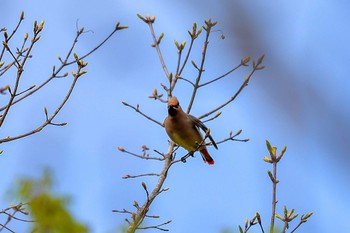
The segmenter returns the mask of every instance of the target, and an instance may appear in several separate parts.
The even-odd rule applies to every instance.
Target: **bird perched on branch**
[[[205,139],[207,136],[209,138],[213,146],[218,149],[217,145],[211,136],[208,128],[197,118],[184,112],[181,107],[177,98],[172,96],[168,101],[168,115],[164,121],[165,129],[170,139],[178,145],[186,149],[189,153],[189,155],[193,155],[194,152],[198,150],[201,154],[204,161],[205,162],[211,165],[214,164],[214,160],[209,154],[205,144]],[[203,140],[203,137],[199,129],[202,129],[206,133],[206,137]],[[185,160],[183,156],[183,162]]]

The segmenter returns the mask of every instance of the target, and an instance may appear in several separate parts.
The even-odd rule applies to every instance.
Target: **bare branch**
[[[84,59],[93,53],[97,50],[109,40],[116,32],[120,30],[126,29],[129,27],[125,26],[120,26],[120,25],[119,21],[116,25],[114,30],[99,44],[94,48],[80,58],[83,59]],[[69,65],[73,63],[74,62],[68,62],[67,65]]]
[[[202,32],[202,28],[200,28],[197,32],[197,25],[195,22],[193,25],[192,31],[188,31],[189,35],[190,35],[191,39],[190,45],[183,63],[180,70],[177,70],[176,74],[180,76],[181,76],[182,73],[186,65],[189,58],[190,53],[191,53],[194,42],[198,37],[201,32]]]
[[[160,174],[154,173],[144,173],[146,174],[135,175],[131,175],[127,174],[122,177],[123,179],[136,178],[142,177],[145,176],[160,176]]]
[[[44,22],[43,20],[38,26],[36,20],[34,23],[34,27],[33,32],[34,34],[30,45],[26,51],[26,53],[21,62],[15,57],[10,48],[8,45],[8,42],[4,41],[3,45],[7,52],[8,51],[13,58],[15,62],[17,65],[17,73],[15,82],[12,93],[10,97],[6,107],[4,108],[4,112],[0,118],[0,128],[3,124],[5,119],[6,118],[11,106],[14,102],[19,84],[23,71],[25,65],[27,60],[30,56],[30,55],[35,43],[40,39],[40,35],[39,35],[43,28]],[[22,13],[21,18],[22,20],[22,16],[23,15]]]
[[[168,229],[162,228],[160,227],[166,225],[172,222],[172,220],[170,220],[168,221],[158,225],[143,227],[139,227],[136,229],[150,229],[154,228],[152,229],[157,229],[163,231],[169,231]]]
[[[231,98],[221,105],[205,114],[197,118],[199,118],[200,119],[204,117],[208,116],[218,111],[236,99],[236,98],[242,91],[246,86],[248,86],[250,80],[253,74],[258,70],[260,70],[264,68],[263,66],[260,66],[263,60],[264,56],[263,54],[258,60],[257,64],[255,66],[255,62],[253,62],[253,70],[249,73],[240,87],[237,91]]]
[[[222,113],[223,112],[218,112],[216,115],[209,119],[202,121],[204,123],[211,121],[219,117]]]
[[[155,157],[150,157],[149,155],[144,153],[143,155],[139,155],[135,153],[128,151],[121,147],[118,147],[119,152],[120,151],[136,157],[139,158],[149,160],[157,160],[161,161],[165,160],[164,156],[163,158]]]
[[[129,233],[133,233],[137,229],[139,229],[140,225],[145,217],[149,209],[149,207],[157,196],[162,192],[168,190],[166,189],[162,189],[162,187],[166,179],[168,171],[170,168],[172,164],[172,153],[174,149],[174,143],[170,143],[168,148],[168,152],[164,155],[164,165],[159,177],[158,181],[152,192],[150,193],[148,198],[142,207],[140,207],[135,215],[133,215],[132,222],[129,222],[129,227],[127,231]]]
[[[12,32],[7,38],[5,41],[7,44],[15,34],[19,28],[24,19],[24,12],[22,11],[20,18],[15,28]],[[4,46],[0,54],[0,60],[2,60],[5,50],[5,48]],[[6,28],[2,28],[0,32],[4,31],[5,32],[6,32]]]
[[[63,61],[59,55],[58,58],[60,60],[61,64],[58,68],[54,70],[51,76],[41,84],[36,86],[33,90],[20,97],[13,101],[12,105],[13,105],[33,94],[45,86],[55,78],[62,77],[66,77],[67,73],[61,76],[59,74],[64,68],[73,64],[76,62],[75,60],[69,61],[69,59],[71,56],[78,40],[84,32],[84,28],[81,28],[81,29],[77,31],[76,36],[73,41],[72,45],[66,55],[64,60]],[[98,49],[110,39],[117,31],[127,28],[126,26],[119,26],[118,22],[114,30],[100,43],[91,50],[84,55],[80,57],[80,59],[84,59],[89,56]],[[5,106],[0,108],[0,112],[7,108],[8,105]]]
[[[23,222],[35,222],[32,220],[28,220],[20,218],[15,216],[18,213],[22,213],[20,214],[28,215],[28,213],[24,211],[24,207],[22,207],[28,204],[26,203],[19,203],[18,205],[12,206],[7,208],[0,211],[0,214],[4,214],[8,216],[8,217],[5,223],[4,224],[0,224],[0,230],[1,232],[4,228],[5,229],[11,232],[15,232],[8,228],[7,226],[13,218],[13,220],[15,220]],[[13,210],[12,214],[7,212],[11,210]]]
[[[309,213],[305,215],[302,215],[300,221],[296,227],[289,233],[291,233],[295,232],[303,223],[307,222],[307,219],[314,213],[312,212]]]
[[[112,212],[120,213],[124,213],[131,214],[133,213],[125,209],[122,210],[112,210]]]
[[[157,39],[154,31],[153,24],[155,21],[155,16],[152,17],[152,18],[149,16],[143,17],[139,14],[137,14],[138,17],[145,22],[149,26],[151,33],[153,41],[153,42],[152,46],[155,47],[160,61],[164,72],[167,78],[170,79],[170,74],[165,63],[162,53],[159,46],[161,40],[163,36],[163,34],[161,34],[160,39]]]
[[[131,105],[124,101],[122,101],[122,105],[123,103],[124,105],[133,109],[140,114],[149,120],[152,121],[157,124],[161,126],[162,127],[164,127],[164,125],[158,121],[152,118],[139,110],[139,105],[138,105],[135,107]]]
[[[182,77],[178,77],[177,79],[185,81],[192,85],[194,88],[195,86],[195,84],[191,81],[187,79]]]
[[[229,141],[236,141],[243,142],[247,142],[250,140],[248,139],[238,139],[234,138],[237,137],[240,133],[241,135],[242,130],[239,130],[236,134],[232,135],[232,131],[230,131],[229,137],[215,143],[219,144]]]
[[[67,102],[70,97],[73,90],[79,77],[83,74],[81,70],[84,66],[79,66],[76,72],[73,73],[73,80],[71,85],[67,93],[67,94],[61,103],[54,112],[49,118],[46,118],[46,121],[41,125],[37,128],[33,130],[23,134],[16,136],[9,136],[0,140],[0,144],[2,143],[11,141],[19,139],[39,132],[48,125],[59,125],[61,126],[65,124],[56,124],[52,123],[52,122]],[[10,105],[9,105],[7,106],[12,106]]]
[[[5,229],[12,233],[16,233],[16,232],[7,227],[6,224],[0,224],[1,228],[0,229],[1,232],[3,228],[4,229]]]
[[[198,85],[198,88],[202,87],[217,81],[223,78],[228,76],[231,73],[241,67],[244,66],[243,60],[242,59],[241,63],[229,71],[222,75],[212,80],[202,84]]]
[[[186,112],[189,113],[190,113],[194,100],[195,99],[199,84],[202,74],[204,71],[204,65],[206,57],[207,49],[209,42],[209,38],[211,31],[212,27],[214,27],[215,26],[217,22],[211,22],[210,18],[209,20],[205,21],[205,22],[207,26],[203,26],[203,28],[206,32],[206,36],[202,52],[202,56],[201,63],[199,68],[198,73],[194,86],[192,93],[192,95]]]

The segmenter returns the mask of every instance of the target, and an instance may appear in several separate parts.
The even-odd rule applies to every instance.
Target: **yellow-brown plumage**
[[[207,130],[206,126],[198,119],[191,115],[186,114],[182,109],[176,97],[171,97],[168,101],[168,116],[164,121],[166,131],[171,140],[175,142],[178,145],[184,148],[190,152],[195,152],[198,146],[204,140],[199,130],[199,127],[205,131]],[[198,149],[203,157],[203,160],[209,164],[214,164],[214,160],[212,158],[209,154],[205,145],[201,145]],[[217,147],[215,142],[210,135],[208,136],[216,149]]]

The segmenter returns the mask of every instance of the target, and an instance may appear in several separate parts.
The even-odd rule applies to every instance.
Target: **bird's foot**
[[[182,157],[181,158],[180,160],[184,163],[186,163],[186,159],[190,157],[190,156],[193,157],[194,157],[194,152],[189,152],[189,153]]]

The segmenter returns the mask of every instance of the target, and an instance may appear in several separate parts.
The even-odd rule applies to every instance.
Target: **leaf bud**
[[[263,159],[265,162],[272,163],[273,163],[271,159],[266,156],[265,155]]]

